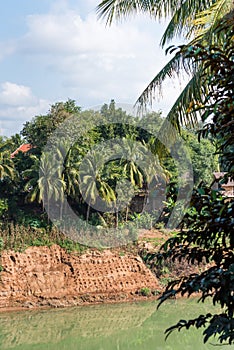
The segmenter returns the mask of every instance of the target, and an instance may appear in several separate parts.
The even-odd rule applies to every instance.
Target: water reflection
[[[204,311],[205,305],[197,304],[195,300],[180,300],[165,303],[160,309],[156,311],[157,302],[129,303],[123,304],[91,306],[43,311],[34,311],[7,313],[0,314],[0,349],[45,350],[116,350],[210,350],[215,348],[211,345],[203,345],[199,331],[186,331],[178,333],[174,332],[165,343],[163,331],[181,318],[190,317],[194,317],[200,312],[208,312],[213,305],[206,305],[206,310]],[[230,346],[225,346],[224,349],[230,349]]]

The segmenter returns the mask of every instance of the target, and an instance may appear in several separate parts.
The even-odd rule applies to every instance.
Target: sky
[[[157,22],[141,14],[120,23],[115,23],[110,27],[105,25],[105,21],[98,20],[95,8],[100,1],[96,0],[9,0],[0,2],[1,23],[0,28],[0,136],[10,136],[21,131],[25,122],[30,120],[37,115],[46,114],[53,103],[73,99],[83,109],[95,107],[104,103],[109,103],[112,98],[119,104],[134,104],[143,90],[169,59],[165,54],[165,50],[159,46],[160,39],[167,24]],[[154,102],[154,110],[161,110],[165,116],[179,94],[180,85],[173,80],[169,80],[165,83],[162,100]]]

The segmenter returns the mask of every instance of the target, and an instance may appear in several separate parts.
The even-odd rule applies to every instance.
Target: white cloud
[[[0,95],[0,103],[3,105],[18,106],[25,105],[29,105],[35,102],[35,98],[32,93],[30,88],[26,86],[22,85],[19,85],[15,83],[9,82],[5,82],[0,85],[1,86]]]
[[[98,4],[98,0],[87,0],[84,5],[77,4],[81,12],[70,9],[71,0],[55,1],[50,11],[44,14],[32,14],[27,17],[27,31],[24,36],[12,42],[8,49],[8,53],[14,53],[23,66],[22,73],[22,83],[27,75],[26,83],[17,84],[10,82],[15,80],[8,78],[0,87],[0,119],[4,125],[0,127],[5,130],[11,127],[10,123],[15,117],[18,130],[20,121],[30,120],[35,115],[47,112],[51,103],[69,98],[75,99],[81,107],[88,107],[105,102],[108,103],[112,97],[118,102],[134,103],[139,95],[164,64],[165,60],[164,51],[160,49],[158,44],[164,28],[148,19],[137,18],[107,28],[103,22],[97,20],[96,14],[90,11]],[[164,101],[158,107],[167,108],[168,104],[172,105],[179,90],[170,88],[166,85]],[[20,67],[17,66],[17,81],[20,82]],[[37,91],[38,97],[31,92]],[[84,8],[87,12],[84,17]],[[30,81],[30,87],[26,86]]]
[[[0,101],[0,135],[10,136],[12,134],[21,131],[23,123],[31,119],[33,116],[45,113],[48,111],[50,102],[48,100],[40,99],[34,96],[30,88],[26,86],[16,84],[14,83],[6,82],[1,84]]]
[[[136,20],[119,25],[114,25],[106,28],[104,24],[97,20],[96,15],[92,14],[83,19],[77,12],[63,8],[62,12],[57,11],[43,15],[32,15],[28,17],[28,32],[19,43],[19,50],[23,54],[31,57],[35,55],[37,60],[48,68],[51,73],[60,77],[61,83],[61,90],[66,91],[67,96],[77,97],[85,104],[90,103],[100,100],[107,102],[111,98],[128,100],[134,102],[141,91],[157,72],[157,67],[162,66],[164,53],[157,48],[155,35],[161,35],[156,31],[160,29],[155,23],[155,32],[150,32],[149,28],[144,26],[145,21]]]
[[[106,27],[102,22],[98,21],[95,14],[88,15],[84,20],[74,11],[68,9],[60,13],[51,13],[43,15],[32,15],[28,16],[28,31],[24,37],[19,42],[19,49],[25,53],[50,55],[49,54],[66,56],[93,53],[110,54],[114,55],[117,54],[125,56],[128,55],[140,48],[142,49],[142,45],[152,45],[152,38],[149,37],[149,33],[145,33],[144,28],[138,28],[134,25],[126,23],[118,26],[114,25],[110,27]]]

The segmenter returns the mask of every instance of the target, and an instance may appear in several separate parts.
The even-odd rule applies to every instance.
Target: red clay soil
[[[3,251],[1,258],[2,271],[0,275],[0,311],[18,308],[56,307],[60,307],[80,305],[91,303],[118,302],[146,299],[148,297],[142,296],[142,288],[149,288],[150,291],[158,291],[162,289],[156,277],[145,265],[140,257],[136,254],[128,252],[120,252],[116,250],[106,250],[104,251],[92,250],[82,255],[73,254],[69,254],[63,249],[56,245],[50,247],[30,247],[25,252]]]

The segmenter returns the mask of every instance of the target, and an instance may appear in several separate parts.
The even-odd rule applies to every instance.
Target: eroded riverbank
[[[155,276],[145,265],[140,257],[136,254],[128,252],[121,252],[113,250],[91,250],[81,255],[74,253],[68,253],[63,249],[56,245],[49,247],[30,247],[23,252],[5,251],[2,252],[1,263],[2,268],[0,286],[0,311],[19,308],[29,308],[62,307],[102,303],[109,303],[140,300],[147,298],[157,298],[151,294],[157,294],[161,288],[159,282]],[[150,290],[150,295],[144,295],[147,290]]]

